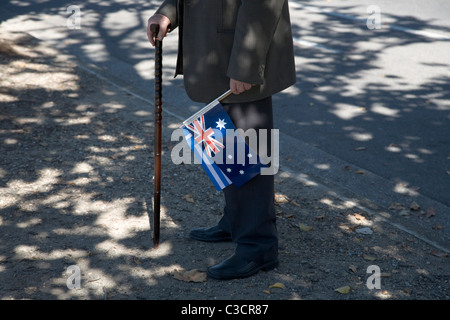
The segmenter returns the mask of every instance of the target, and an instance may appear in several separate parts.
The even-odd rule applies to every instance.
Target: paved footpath
[[[164,101],[163,129],[164,147],[163,167],[165,186],[163,190],[162,245],[158,250],[153,250],[150,238],[153,109],[152,99],[122,81],[106,77],[102,70],[72,55],[55,50],[53,43],[38,40],[17,31],[17,24],[2,23],[0,38],[11,44],[13,51],[2,51],[0,92],[1,154],[5,155],[0,162],[0,270],[2,299],[240,299],[272,300],[301,299],[424,299],[449,300],[448,228],[441,216],[441,207],[425,198],[404,198],[383,203],[355,195],[347,186],[360,186],[381,195],[385,192],[381,178],[286,135],[280,137],[280,150],[294,150],[293,154],[282,153],[280,170],[276,176],[278,225],[280,233],[280,268],[251,278],[223,282],[200,278],[207,266],[218,262],[233,252],[230,244],[200,244],[187,238],[190,228],[214,223],[219,217],[222,204],[198,166],[174,165],[169,154],[177,143],[169,138],[185,116],[177,112],[183,101],[169,95]],[[71,266],[78,267],[81,273],[81,287],[69,281]],[[339,180],[318,165],[325,159],[328,165],[341,171]],[[188,270],[197,270],[198,282],[189,278]]]

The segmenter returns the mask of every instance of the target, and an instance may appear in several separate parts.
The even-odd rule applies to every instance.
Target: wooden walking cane
[[[154,147],[154,189],[153,212],[153,238],[154,248],[158,248],[159,244],[160,230],[160,206],[161,184],[161,131],[162,109],[162,40],[158,40],[157,37],[159,30],[159,25],[153,24],[149,27],[154,35],[155,33],[155,97],[154,95],[155,103],[155,114]]]

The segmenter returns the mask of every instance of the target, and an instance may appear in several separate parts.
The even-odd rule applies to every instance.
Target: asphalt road
[[[392,203],[419,200],[424,208],[432,206],[438,210],[442,225],[450,224],[450,32],[450,4],[447,0],[414,1],[408,0],[390,1],[363,0],[291,1],[291,15],[296,46],[297,84],[274,97],[275,109],[275,124],[281,133],[282,167],[304,177],[314,177],[325,183],[342,187],[352,195],[364,197],[386,208]],[[29,32],[36,37],[53,43],[57,47],[77,56],[87,68],[139,96],[152,102],[153,78],[153,51],[146,39],[146,21],[161,1],[98,1],[92,0],[77,2],[80,14],[66,9],[74,3],[54,0],[42,1],[23,0],[1,3],[0,19],[7,22],[7,28]],[[164,110],[185,119],[201,107],[186,96],[181,78],[173,79],[177,38],[177,30],[164,40]],[[71,29],[77,21],[80,28]]]

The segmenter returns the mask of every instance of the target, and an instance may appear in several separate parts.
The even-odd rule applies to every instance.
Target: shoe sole
[[[217,275],[210,272],[210,270],[207,271],[207,275],[212,278],[214,279],[221,280],[228,280],[242,278],[246,278],[251,276],[259,272],[259,271],[263,271],[267,272],[272,270],[278,266],[279,262],[277,259],[276,261],[272,261],[267,263],[256,269],[249,272],[238,275]]]

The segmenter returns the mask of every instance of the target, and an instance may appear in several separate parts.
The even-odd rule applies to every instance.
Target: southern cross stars
[[[223,120],[225,119],[220,119],[219,117],[219,121],[216,122],[217,126],[216,126],[219,130],[224,129],[226,124],[228,124]]]
[[[254,156],[250,153],[248,153],[247,156],[248,158],[252,158]],[[230,153],[229,155],[228,153],[227,158],[231,160],[233,157]]]
[[[243,175],[245,173],[244,170],[239,170],[239,174]],[[231,173],[232,169],[230,168],[228,168],[226,169],[228,173]]]

